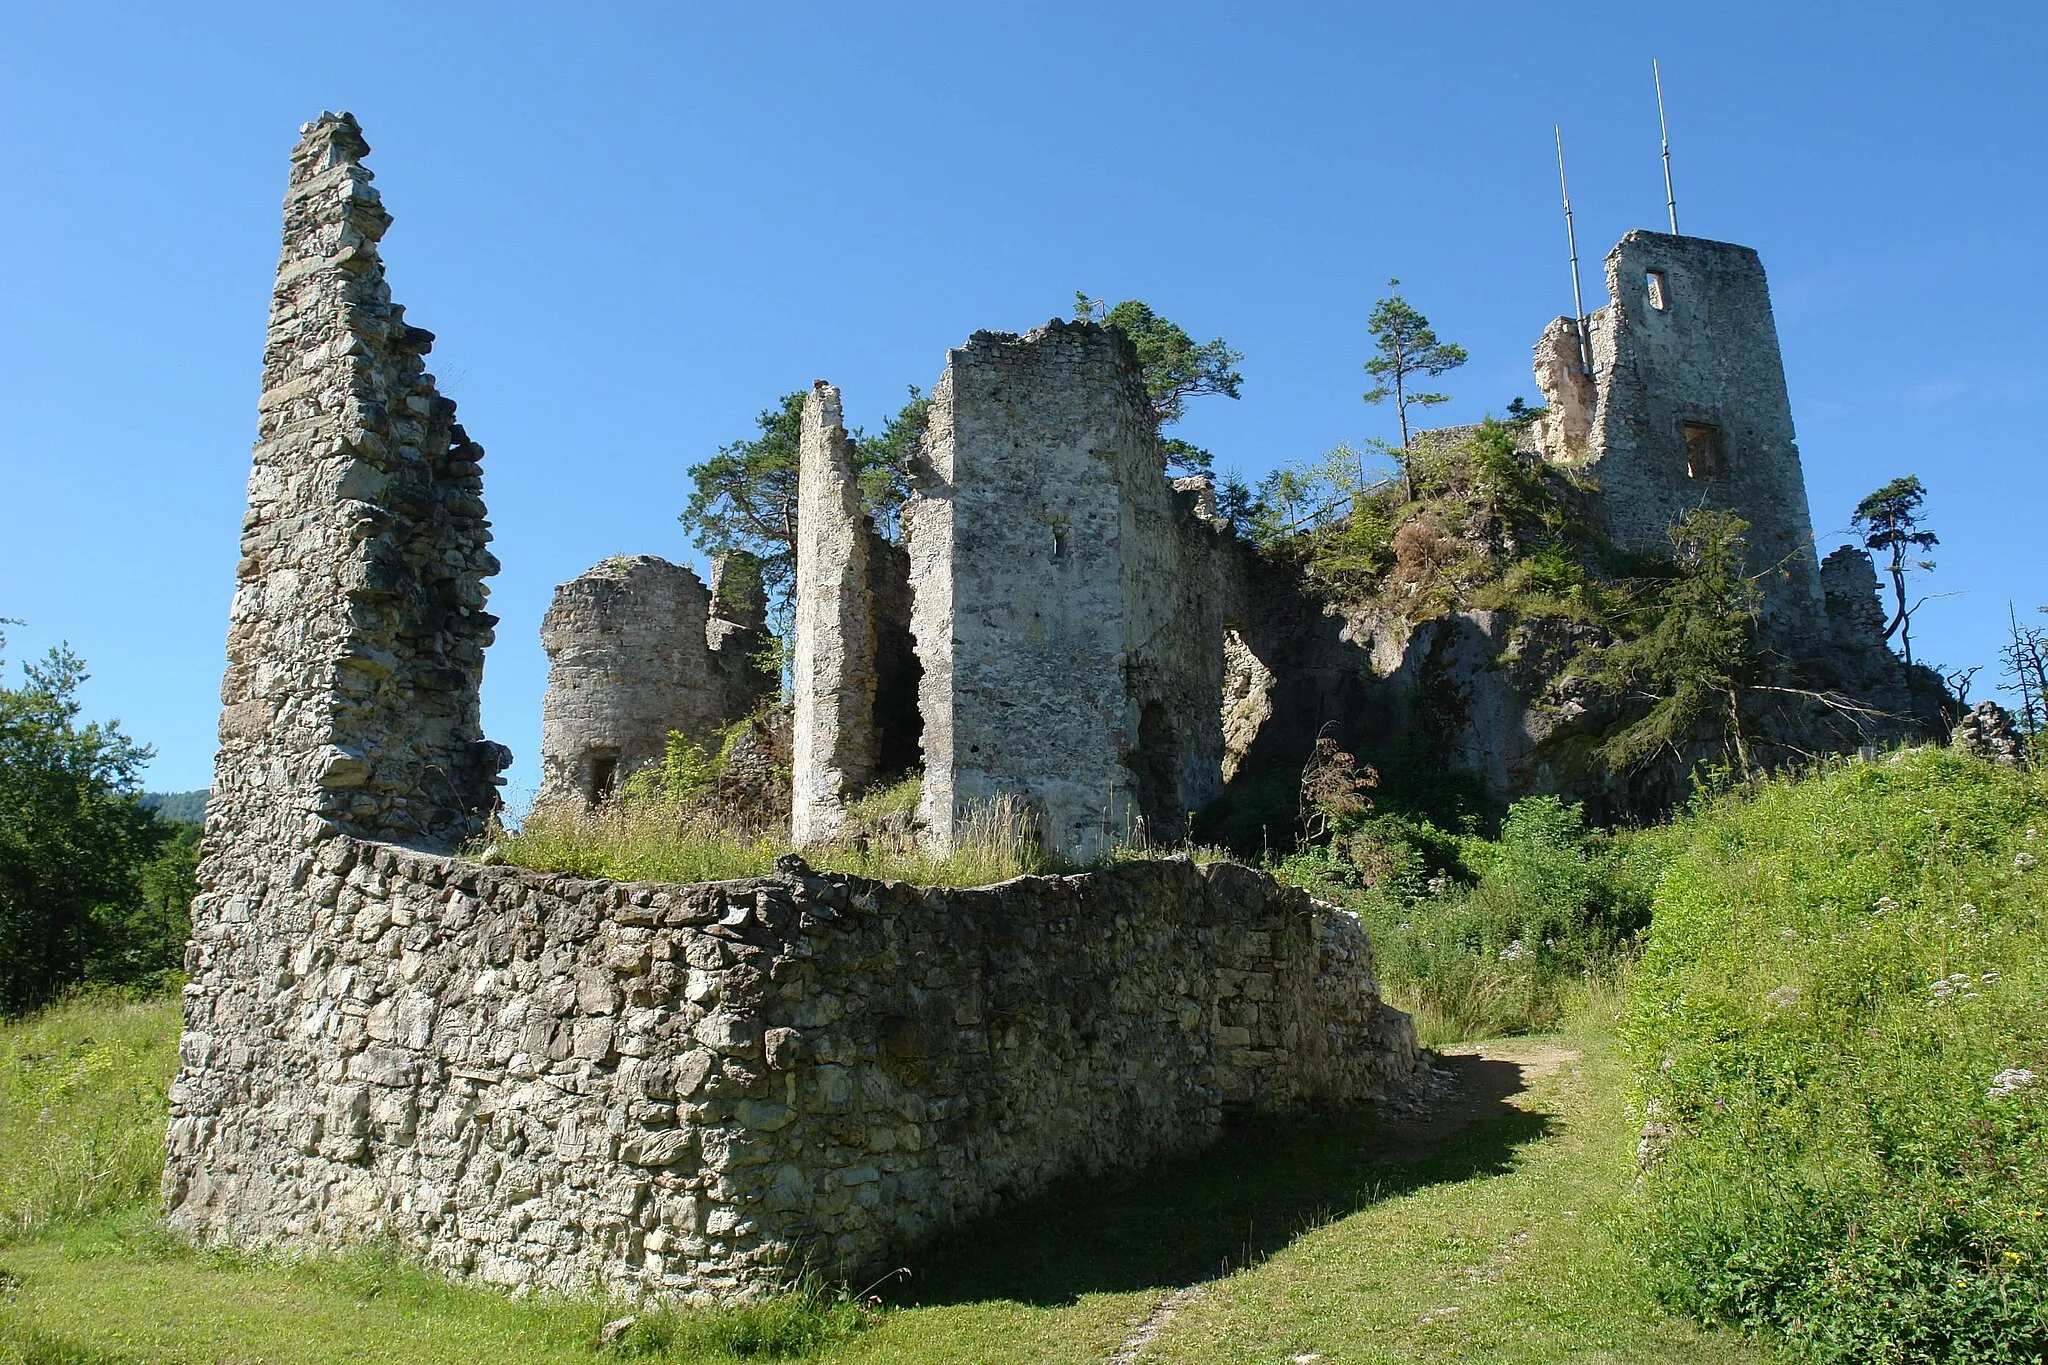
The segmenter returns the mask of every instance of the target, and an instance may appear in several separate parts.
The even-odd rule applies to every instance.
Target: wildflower
[[[2025,871],[2031,869],[2037,865],[2037,858],[2031,852],[2022,851],[2014,856],[2014,869]]]
[[[1787,1010],[1796,1005],[1801,998],[1802,992],[1798,987],[1791,985],[1784,985],[1772,991],[1764,997],[1766,1003],[1778,1010]]]
[[[1991,1087],[1986,1093],[1986,1099],[2000,1099],[2031,1087],[2037,1078],[2035,1073],[2028,1068],[2014,1067],[2003,1070],[1993,1077]]]
[[[1996,983],[2000,978],[1998,973],[1994,972],[1986,972],[1981,975],[1980,979],[1980,983],[1988,986]]]
[[[1799,941],[1799,935],[1797,930],[1791,928],[1787,928],[1781,931],[1780,937],[1788,943],[1793,943]]]
[[[2039,836],[2037,828],[2030,826],[2025,833],[2025,840],[2030,843],[2038,841]]]
[[[1528,955],[1522,940],[1517,938],[1499,952],[1498,956],[1500,961],[1511,962],[1520,961]]]
[[[1880,897],[1873,905],[1872,910],[1874,914],[1885,914],[1898,910],[1898,903],[1888,895]]]

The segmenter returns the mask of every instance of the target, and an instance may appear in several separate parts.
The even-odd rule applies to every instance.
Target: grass
[[[907,1261],[911,1276],[882,1289],[891,1302],[879,1312],[823,1289],[725,1312],[642,1313],[623,1338],[600,1348],[602,1325],[630,1310],[590,1300],[508,1297],[435,1278],[379,1247],[289,1259],[191,1251],[166,1233],[148,1201],[83,1212],[124,1186],[11,1141],[0,1147],[0,1177],[21,1188],[24,1169],[75,1173],[41,1177],[43,1214],[0,1249],[0,1362],[450,1362],[705,1361],[788,1358],[874,1362],[1100,1362],[1173,1290],[1194,1283],[1207,1288],[1169,1322],[1145,1360],[1277,1361],[1315,1351],[1329,1361],[1683,1360],[1699,1365],[1764,1359],[1740,1340],[1665,1318],[1646,1295],[1614,1227],[1628,1186],[1633,1134],[1622,1108],[1623,1071],[1612,1043],[1594,1036],[1513,1043],[1464,1064],[1492,1095],[1464,1130],[1432,1147],[1357,1110],[1259,1122],[1198,1156],[1067,1187],[969,1228]],[[77,1004],[0,1029],[9,1095],[50,1056],[128,1041],[130,1093],[160,1095],[169,1073],[173,1005]],[[123,1107],[74,1085],[61,1104],[102,1115],[48,1131],[132,1131],[118,1149],[156,1152],[162,1100]],[[1566,1048],[1583,1056],[1551,1074],[1519,1070],[1514,1058]]]
[[[164,1163],[165,1098],[175,1061],[181,1013],[176,997],[134,1002],[112,995],[79,998],[0,1029],[0,1244],[155,1194]]]
[[[544,806],[530,813],[518,830],[501,834],[494,843],[499,857],[515,866],[627,881],[700,882],[771,875],[776,858],[791,851],[786,831],[761,832],[739,829],[658,798],[616,800],[589,811]],[[805,859],[819,869],[934,886],[982,886],[1025,874],[1077,870],[1040,846],[1023,811],[1004,799],[970,812],[949,853],[934,853],[916,843],[882,839],[804,849]],[[902,787],[880,792],[862,814],[876,819],[901,805]]]
[[[1667,1148],[1645,1178],[1640,1243],[1659,1288],[1678,1307],[1788,1332],[1815,1359],[1850,1361],[2013,1361],[2048,1356],[2048,883],[2048,780],[1939,751],[1923,750],[1829,769],[1802,782],[1769,781],[1688,821],[1686,843],[1665,874],[1627,1028],[1650,1114]]]
[[[1579,1010],[1611,1008],[1622,997],[1672,835],[1668,830],[1615,835],[1586,828],[1580,808],[1546,796],[1525,799],[1511,807],[1498,840],[1448,834],[1418,816],[1370,815],[1337,823],[1328,841],[1283,860],[1274,869],[1280,877],[1357,911],[1372,937],[1379,980],[1388,1001],[1413,1014],[1424,1046],[1552,1029]]]

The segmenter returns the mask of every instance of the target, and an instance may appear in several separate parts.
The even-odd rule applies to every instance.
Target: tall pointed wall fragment
[[[361,161],[369,149],[353,116],[340,113],[309,124],[292,156],[282,249],[265,348],[263,390],[230,631],[212,809],[224,819],[280,833],[310,814],[355,834],[450,849],[475,833],[496,800],[494,782],[508,755],[481,735],[478,696],[484,650],[494,635],[483,579],[497,570],[481,495],[480,447],[470,441],[423,365],[433,334],[407,324],[387,287],[376,245],[391,221]]]
[[[852,442],[844,428],[839,391],[819,380],[805,398],[801,430],[798,493],[793,690],[792,838],[798,847],[830,841],[842,831],[847,801],[874,777],[877,762],[875,632],[870,560],[872,533],[862,510]]]

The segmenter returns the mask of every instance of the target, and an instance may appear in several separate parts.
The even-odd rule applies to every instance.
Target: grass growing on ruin
[[[166,1095],[175,1066],[181,1012],[176,997],[132,1001],[111,994],[74,1000],[0,1028],[0,1243],[155,1194],[163,1166]]]
[[[494,844],[505,862],[529,868],[626,881],[697,882],[770,876],[777,857],[791,851],[786,833],[739,832],[661,801],[622,799],[588,811],[557,807],[537,807],[516,830],[499,835]],[[951,853],[935,855],[914,842],[907,847],[883,841],[805,849],[805,859],[819,869],[932,886],[980,886],[1031,873],[1068,871],[1071,867],[1043,851],[1014,808],[998,804],[975,813],[962,830]]]

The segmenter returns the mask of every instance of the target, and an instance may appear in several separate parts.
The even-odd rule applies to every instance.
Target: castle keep
[[[1536,424],[1535,441],[1546,460],[1584,467],[1598,479],[1611,537],[1623,549],[1669,554],[1668,529],[1678,517],[1698,506],[1734,510],[1750,522],[1751,567],[1764,573],[1766,624],[1782,635],[1809,633],[1820,627],[1823,605],[1811,521],[1767,283],[1757,254],[1745,246],[1638,230],[1629,232],[1605,259],[1609,304],[1586,317],[1592,373],[1581,365],[1576,321],[1560,317],[1537,346],[1536,377],[1551,415]]]

